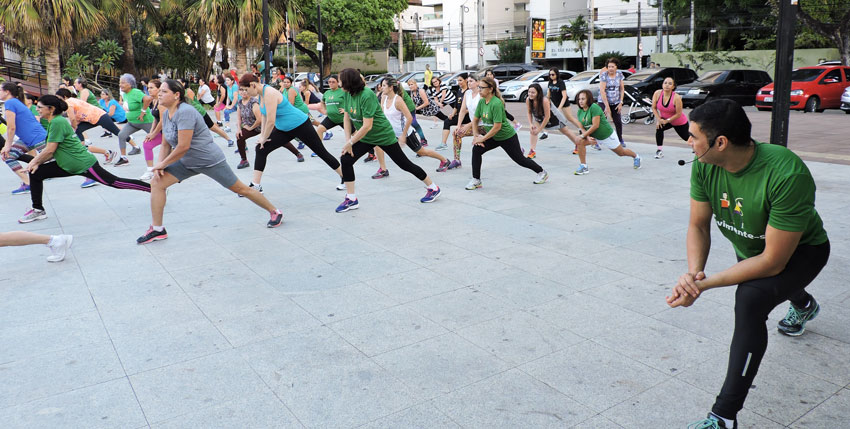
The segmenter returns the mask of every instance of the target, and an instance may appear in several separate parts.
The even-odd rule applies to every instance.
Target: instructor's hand
[[[699,297],[701,292],[696,282],[703,281],[706,277],[704,272],[701,271],[695,274],[689,273],[684,274],[678,279],[678,283],[673,288],[670,296],[667,297],[667,302],[671,307],[684,306],[689,306]]]

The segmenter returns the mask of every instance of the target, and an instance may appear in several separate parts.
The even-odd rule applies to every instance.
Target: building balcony
[[[514,11],[513,16],[513,24],[515,27],[528,26],[528,21],[530,17],[530,11],[520,10],[522,11]]]
[[[443,12],[434,12],[436,13],[424,14],[420,23],[420,28],[443,28]]]

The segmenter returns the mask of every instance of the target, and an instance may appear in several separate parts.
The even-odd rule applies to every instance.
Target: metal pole
[[[403,45],[403,39],[402,16],[400,12],[398,15],[398,52],[399,72],[404,74]]]
[[[264,82],[269,82],[270,78],[270,70],[272,66],[271,59],[269,36],[269,22],[268,24],[269,17],[268,0],[263,0],[262,4],[263,22],[263,56],[265,63],[263,74],[264,76]]]
[[[448,42],[449,64],[449,70],[453,70],[452,57],[452,50],[453,48],[451,42],[451,27],[449,22],[447,25],[448,38]]]
[[[692,52],[694,49],[695,27],[695,4],[694,0],[691,0],[690,11],[691,12],[690,17],[690,35],[689,40],[690,38],[689,48]]]
[[[637,70],[641,70],[642,66],[642,34],[641,7],[641,3],[642,2],[638,1],[637,24],[637,44],[636,67]]]
[[[794,42],[797,0],[781,0],[779,4],[779,16],[777,34],[776,60],[775,67],[771,132],[771,144],[787,146],[788,133],[791,83],[790,79],[793,63]]]
[[[477,13],[477,37],[478,59],[478,69],[480,70],[484,67],[483,46],[483,19],[481,10],[483,7],[483,0],[478,0],[476,5]]]
[[[658,0],[658,8],[657,27],[657,31],[656,52],[661,54],[664,50],[663,49],[663,0]]]
[[[415,25],[415,37],[418,44],[419,36],[419,19],[418,12],[416,12],[413,17]],[[416,65],[415,61],[416,59],[415,55],[416,49],[415,51],[415,46],[416,45],[412,46],[413,50],[412,52],[414,64],[414,69],[416,69]],[[430,82],[429,81],[428,86],[430,86]]]
[[[593,46],[594,42],[595,30],[595,4],[594,0],[590,0],[589,28],[588,49],[588,55],[587,70],[593,70],[594,66]]]
[[[464,47],[465,49],[464,36],[464,22],[465,24],[464,15],[464,7],[462,4],[460,7],[461,21],[460,36],[461,34],[460,43],[461,65],[461,70],[466,69],[465,58]]]
[[[321,92],[322,83],[323,67],[323,44],[321,40],[322,31],[321,16],[321,11],[320,4],[317,4],[317,16],[318,44],[321,49],[318,49],[319,65],[319,83],[318,88]]]

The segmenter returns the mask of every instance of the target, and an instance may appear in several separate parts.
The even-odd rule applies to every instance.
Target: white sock
[[[51,247],[55,245],[58,238],[58,236],[54,235],[50,236],[50,239],[47,245],[49,247]]]
[[[346,198],[347,198],[352,201],[356,201],[357,199],[356,194],[346,194]]]
[[[164,230],[164,226],[152,226],[152,229],[157,232],[162,232]]]
[[[717,418],[724,422],[725,426],[728,428],[733,428],[735,424],[735,420],[731,420],[720,416],[712,412],[711,415],[712,415]]]
[[[260,187],[260,184],[257,184],[252,181],[251,184],[252,187]]]
[[[433,190],[437,190],[439,188],[433,181],[432,184],[427,186],[428,189]]]

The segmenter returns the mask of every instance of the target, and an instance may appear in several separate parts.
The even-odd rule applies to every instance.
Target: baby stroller
[[[628,111],[622,113],[621,118],[623,124],[632,123],[639,119],[644,119],[644,124],[648,125],[655,122],[655,118],[651,108],[652,101],[631,85],[624,85],[624,103],[629,105]]]

